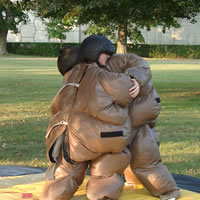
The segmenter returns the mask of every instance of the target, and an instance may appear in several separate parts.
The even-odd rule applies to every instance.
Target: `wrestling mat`
[[[39,174],[35,174],[20,176],[0,177],[0,200],[19,200],[23,199],[38,200],[44,183],[44,173],[37,173]],[[144,189],[142,185],[137,185],[133,186],[125,186],[121,197],[120,200],[159,200],[159,198],[152,197],[146,189]],[[200,193],[193,192],[186,190],[181,189],[181,196],[178,200],[200,200]],[[74,200],[87,200],[86,196],[85,195],[85,187],[87,183],[88,179],[88,175],[76,193],[73,199]]]

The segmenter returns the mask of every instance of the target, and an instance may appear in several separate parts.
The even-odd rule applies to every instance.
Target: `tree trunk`
[[[7,55],[8,54],[6,46],[7,36],[8,30],[2,29],[0,31],[0,55]]]
[[[122,25],[124,26],[120,26],[118,32],[117,47],[117,52],[115,53],[120,53],[122,54],[127,53],[127,25]]]

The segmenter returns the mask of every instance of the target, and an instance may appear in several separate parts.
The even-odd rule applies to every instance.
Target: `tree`
[[[153,27],[161,26],[164,33],[167,28],[176,27],[176,28],[180,27],[178,20],[179,18],[186,19],[195,24],[195,18],[200,10],[200,4],[199,0],[156,0],[158,1],[150,0],[76,0],[66,1],[62,0],[32,0],[36,6],[38,15],[44,18],[54,17],[62,19],[67,18],[76,18],[76,25],[83,24],[89,24],[88,33],[102,33],[112,38],[117,37],[117,46],[118,52],[126,52],[127,41],[128,37],[132,42],[144,42],[144,39],[140,31],[145,28],[149,30]]]
[[[6,45],[8,30],[10,30],[17,34],[18,30],[17,26],[22,22],[26,23],[28,19],[28,17],[27,13],[24,12],[25,8],[23,3],[19,1],[4,0],[0,0],[0,55],[5,55],[8,53],[6,47]]]
[[[48,38],[55,38],[60,40],[62,46],[62,41],[66,39],[66,35],[65,33],[70,31],[74,26],[75,23],[73,18],[65,19],[55,18],[50,18],[48,21],[44,21],[45,26],[46,24],[46,29],[48,34]]]

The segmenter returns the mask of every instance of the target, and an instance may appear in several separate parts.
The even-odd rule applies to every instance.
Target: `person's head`
[[[57,61],[57,66],[60,73],[64,76],[64,74],[73,68],[73,66],[74,66],[79,63],[79,55],[80,47],[78,46],[67,46],[63,48],[59,51],[59,55]]]
[[[107,61],[111,55],[106,53],[100,53],[98,60],[98,64],[101,66],[105,66]]]
[[[101,35],[92,35],[88,37],[82,42],[82,43],[80,47],[80,61],[88,63],[95,62],[99,63],[101,65],[105,65],[107,59],[115,53],[115,48],[111,41]]]

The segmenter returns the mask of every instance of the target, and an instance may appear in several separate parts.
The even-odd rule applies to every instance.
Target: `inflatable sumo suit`
[[[41,200],[48,199],[71,199],[83,180],[89,163],[91,170],[91,177],[87,185],[86,191],[88,199],[119,199],[122,193],[124,181],[123,178],[123,172],[130,162],[131,158],[131,154],[127,147],[134,136],[132,133],[132,127],[128,111],[128,106],[132,99],[131,98],[128,91],[132,84],[128,75],[124,73],[115,73],[106,71],[102,69],[95,63],[91,64],[77,64],[69,71],[64,76],[64,85],[55,97],[52,104],[51,109],[52,117],[48,127],[46,137],[47,157],[52,163],[47,172],[47,180],[45,184],[40,198]]]
[[[147,63],[142,59],[134,54],[118,54],[111,57],[106,64],[105,68],[111,72],[116,72],[125,73],[136,79],[140,86],[141,90],[138,96],[133,100],[129,106],[129,114],[131,118],[132,127],[135,129],[134,138],[130,146],[132,157],[130,165],[125,171],[125,175],[126,179],[129,183],[136,178],[132,172],[134,172],[139,181],[146,187],[153,196],[159,197],[163,200],[173,198],[179,198],[180,193],[173,178],[166,167],[162,164],[158,144],[159,142],[158,135],[155,128],[155,123],[161,109],[160,99],[156,91],[153,87],[151,77],[149,77],[149,71],[150,69]],[[92,53],[96,52],[95,48],[103,43],[104,37],[100,36],[92,35],[83,42],[80,54],[82,61],[96,61],[91,59]],[[95,59],[97,62],[100,52]],[[102,52],[106,53],[108,52],[104,51]]]
[[[164,200],[172,198],[178,198],[180,195],[180,193],[173,178],[166,167],[161,162],[161,158],[159,150],[159,142],[158,135],[156,131],[155,126],[156,121],[161,109],[160,99],[155,89],[152,84],[152,80],[149,80],[145,85],[140,82],[140,80],[145,80],[138,76],[142,75],[135,70],[133,75],[129,70],[129,67],[141,66],[142,60],[141,58],[133,54],[127,54],[123,55],[117,54],[119,55],[114,55],[107,61],[106,68],[110,71],[126,72],[127,73],[138,81],[141,87],[141,90],[138,96],[130,103],[129,108],[129,112],[131,119],[132,126],[135,132],[135,136],[130,146],[130,150],[132,155],[130,166],[125,171],[125,177],[128,183],[134,182],[135,178],[134,173],[137,178],[153,196],[160,197],[160,199]]]
[[[52,163],[48,171],[49,179],[45,184],[41,199],[71,199],[78,187],[83,181],[89,161],[91,168],[91,173],[92,177],[87,186],[87,195],[89,199],[119,199],[123,186],[122,173],[130,160],[130,153],[126,147],[135,135],[130,130],[130,121],[127,117],[127,106],[130,101],[128,94],[124,94],[127,98],[122,98],[123,92],[130,88],[130,83],[125,75],[112,73],[108,76],[109,73],[102,71],[97,65],[77,65],[69,72],[65,74],[64,86],[58,93],[54,99],[52,106],[52,118],[49,124],[46,137],[47,149],[47,157]],[[106,92],[113,97],[108,99]],[[119,86],[115,81],[117,75]],[[125,90],[126,80],[128,82],[127,87]],[[91,95],[93,91],[97,96]],[[84,100],[77,101],[79,98]],[[106,152],[112,152],[107,155]],[[87,73],[89,78],[86,78]],[[89,91],[86,87],[89,86]],[[112,116],[113,113],[117,115]],[[117,103],[120,105],[118,108]],[[75,88],[79,86],[79,89]]]

